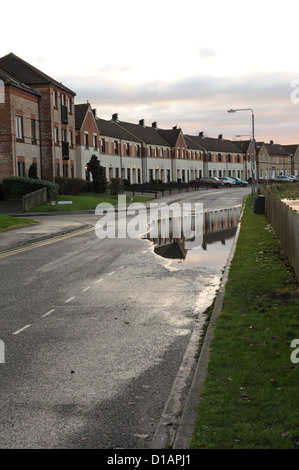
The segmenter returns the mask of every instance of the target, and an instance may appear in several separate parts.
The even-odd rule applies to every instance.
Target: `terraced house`
[[[96,155],[104,169],[108,182],[114,177],[120,177],[132,183],[142,183],[158,180],[164,182],[179,181],[186,182],[205,176],[225,177],[233,176],[248,180],[252,177],[251,141],[233,141],[224,139],[222,134],[215,138],[205,136],[202,131],[197,135],[187,135],[177,126],[167,129],[161,129],[156,122],[147,126],[143,118],[134,123],[120,120],[117,113],[113,114],[111,120],[105,120],[97,117],[96,112],[88,101],[82,104],[75,104],[76,93],[15,55],[12,53],[0,58],[0,84],[4,85],[3,99],[0,86],[0,181],[7,176],[27,176],[29,167],[34,163],[39,178],[53,180],[55,176],[78,177],[89,180],[91,176],[86,169],[92,155]],[[280,175],[299,175],[299,145],[281,145],[271,142],[255,142],[255,161],[254,170],[260,181],[268,180]]]
[[[39,178],[52,180],[55,175],[60,176],[72,177],[76,176],[75,124],[74,105],[75,92],[71,90],[18,57],[12,53],[0,58],[1,75],[5,85],[5,98],[4,103],[0,104],[0,139],[1,179],[6,176],[27,176],[29,166],[34,162],[37,166]],[[2,170],[2,162],[6,163]]]

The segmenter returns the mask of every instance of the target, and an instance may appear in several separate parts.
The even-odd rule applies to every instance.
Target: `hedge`
[[[77,195],[81,193],[84,188],[85,184],[86,183],[84,179],[78,178],[73,178],[55,177],[55,183],[57,183],[59,187],[59,194],[64,195],[62,194],[71,195]]]
[[[58,184],[52,182],[22,177],[10,177],[2,179],[2,185],[5,197],[5,199],[21,199],[23,195],[33,192],[37,190],[45,187],[47,190],[47,198],[55,201],[59,193],[59,188]]]

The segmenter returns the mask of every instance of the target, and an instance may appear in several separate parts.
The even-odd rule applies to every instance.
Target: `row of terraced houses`
[[[224,139],[222,134],[215,138],[205,136],[203,132],[193,135],[184,134],[182,128],[161,129],[156,121],[147,126],[143,118],[135,123],[122,121],[117,114],[113,114],[110,120],[101,119],[88,101],[81,104],[75,104],[75,92],[11,53],[0,59],[0,179],[11,176],[27,176],[29,167],[35,163],[40,179],[54,180],[55,176],[76,177],[90,180],[86,166],[92,155],[96,155],[104,168],[108,182],[114,177],[121,177],[132,183],[145,183],[153,180],[186,182],[205,176],[236,176],[242,179],[249,180],[252,174],[251,155],[251,141],[235,141]],[[281,145],[272,142],[255,142],[256,165],[255,170],[260,180],[268,180],[280,175],[299,175],[299,145]]]

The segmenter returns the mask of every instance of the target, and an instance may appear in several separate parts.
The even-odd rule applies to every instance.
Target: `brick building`
[[[5,102],[0,105],[0,120],[1,124],[0,139],[0,181],[6,176],[27,176],[29,166],[32,162],[36,163],[39,177],[43,179],[52,180],[56,176],[65,176],[72,177],[76,176],[75,120],[74,109],[74,101],[75,93],[60,83],[13,54],[13,52],[0,59],[1,76],[5,87]]]

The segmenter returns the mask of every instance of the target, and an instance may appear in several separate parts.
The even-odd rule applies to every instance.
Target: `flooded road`
[[[183,269],[195,267],[215,268],[221,270],[225,266],[239,222],[241,206],[240,205],[233,208],[202,213],[200,232],[201,236],[192,240],[186,236],[181,226],[181,237],[175,237],[173,232],[176,224],[174,219],[169,225],[170,231],[167,237],[163,236],[163,220],[158,221],[159,228],[157,237],[152,237],[151,231],[147,234],[146,238],[154,244],[154,251],[157,255],[170,260],[169,267],[174,267],[178,269]],[[191,214],[190,219],[191,228],[193,223]],[[194,241],[192,242],[190,248],[190,241]]]

